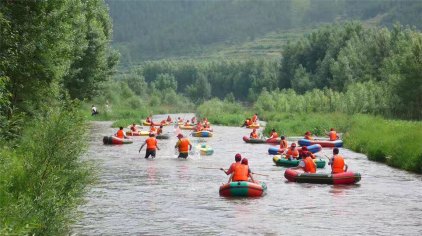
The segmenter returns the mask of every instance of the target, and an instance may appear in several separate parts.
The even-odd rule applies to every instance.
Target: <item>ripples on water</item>
[[[349,169],[362,174],[362,179],[357,186],[340,186],[288,183],[284,177],[284,168],[273,166],[272,157],[267,154],[268,144],[245,144],[241,138],[251,131],[243,128],[214,126],[214,137],[203,139],[189,137],[194,145],[204,141],[214,148],[214,155],[200,157],[198,151],[187,160],[177,159],[174,148],[177,138],[173,136],[168,140],[159,140],[160,149],[155,159],[144,159],[145,148],[139,155],[137,151],[146,137],[134,137],[134,144],[118,146],[102,146],[102,137],[114,133],[109,122],[94,122],[92,126],[91,143],[87,159],[95,161],[99,169],[99,182],[86,196],[87,203],[79,208],[83,216],[72,230],[75,235],[318,235],[422,235],[422,185],[421,176],[390,168],[386,165],[368,161],[366,156],[344,149],[339,150],[346,158]],[[268,188],[267,195],[261,198],[227,199],[219,196],[218,191],[220,185],[229,179],[218,167],[228,168],[237,152],[248,158],[252,171],[270,176],[254,176],[259,180],[267,183]],[[174,133],[174,127],[165,127],[165,132]],[[331,149],[323,149],[324,154],[331,155]],[[217,169],[203,169],[202,167],[214,167]],[[320,171],[329,172],[327,167]]]

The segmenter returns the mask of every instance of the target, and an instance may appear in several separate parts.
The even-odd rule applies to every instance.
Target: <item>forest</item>
[[[421,30],[422,18],[420,13],[422,9],[422,1],[414,0],[397,1],[393,0],[337,0],[333,1],[321,0],[294,0],[272,1],[248,0],[241,1],[233,0],[199,1],[194,0],[160,1],[151,0],[135,1],[123,1],[107,0],[114,26],[113,45],[122,53],[121,65],[127,67],[142,61],[172,57],[204,55],[207,48],[220,44],[224,46],[232,45],[240,42],[251,41],[270,32],[305,27],[317,28],[321,24],[354,20],[364,21],[374,19],[378,25],[391,27],[394,23],[399,22],[403,25],[412,25]]]

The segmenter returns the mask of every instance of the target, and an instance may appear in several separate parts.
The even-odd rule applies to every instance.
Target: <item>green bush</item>
[[[4,148],[0,149],[0,203],[0,226],[1,224],[0,235],[11,233],[18,235],[61,235],[68,232],[68,227],[76,218],[75,212],[76,208],[80,203],[89,183],[93,181],[91,168],[84,162],[80,158],[87,146],[87,127],[82,116],[75,110],[73,105],[65,104],[59,108],[51,108],[45,112],[43,117],[37,117],[27,128],[18,147],[14,150]]]

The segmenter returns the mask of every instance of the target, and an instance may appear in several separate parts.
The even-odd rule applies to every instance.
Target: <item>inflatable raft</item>
[[[196,126],[190,125],[180,125],[179,128],[183,130],[195,130]]]
[[[302,172],[304,171],[290,169],[286,169],[284,175],[286,179],[293,182],[304,183],[328,184],[355,184],[361,180],[361,175],[358,173],[350,172],[346,172],[337,174],[323,173],[313,173],[315,174],[307,173]]]
[[[316,144],[320,144],[323,147],[342,147],[343,145],[343,141],[341,140],[337,140],[333,141],[320,139],[312,140],[305,139],[301,139],[297,141],[300,146],[308,146]]]
[[[201,131],[197,132],[192,132],[192,136],[195,137],[212,137],[213,135],[213,133],[209,131]]]
[[[267,187],[265,183],[264,182],[256,183],[249,182],[245,181],[241,181],[237,182],[232,182],[224,184],[220,187],[219,192],[220,196],[227,197],[258,197],[262,196],[266,193]]]
[[[272,155],[276,155],[280,154],[286,150],[284,149],[279,149],[279,147],[271,147],[268,149],[268,153]],[[322,146],[318,144],[314,144],[314,145],[307,146],[309,152],[314,153],[318,152],[322,150]]]
[[[281,140],[280,138],[273,138],[269,139],[261,138],[256,139],[245,136],[244,135],[243,140],[247,143],[263,143],[276,144],[280,144]]]
[[[260,124],[258,123],[254,123],[248,126],[245,127],[252,129],[256,129],[260,128]]]
[[[212,155],[213,153],[213,151],[212,147],[208,146],[210,145],[205,144],[201,144],[197,146],[197,148],[200,152],[201,155]]]
[[[132,132],[134,131],[126,131],[126,135],[129,136],[147,136],[149,135],[149,131],[145,131],[141,130],[143,131]]]
[[[159,123],[153,122],[154,127],[155,126],[159,126],[163,125],[161,126],[166,126],[170,124],[171,123],[165,122]],[[151,123],[150,122],[146,122],[144,119],[142,122],[144,126],[151,126]]]
[[[106,145],[112,145],[125,144],[129,144],[133,143],[133,140],[129,139],[123,139],[113,136],[104,136],[103,139],[103,143]]]
[[[279,155],[275,155],[273,158],[273,162],[278,166],[291,167],[295,167],[299,165],[300,160],[289,160]],[[326,164],[326,161],[321,159],[314,159],[315,164],[316,162],[317,168],[324,168]]]

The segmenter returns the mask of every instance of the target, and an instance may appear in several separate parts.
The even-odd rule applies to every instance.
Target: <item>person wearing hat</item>
[[[292,143],[289,149],[287,150],[285,158],[290,160],[295,159],[297,159],[299,156],[299,152],[296,148],[296,143]]]
[[[329,161],[328,165],[331,165],[332,171],[331,173],[333,174],[346,172],[348,168],[347,163],[346,165],[342,155],[339,155],[339,150],[338,148],[334,148],[333,151],[333,156],[331,160]]]
[[[235,162],[231,164],[231,165],[227,171],[226,171],[222,168],[219,169],[223,171],[224,171],[226,175],[228,175],[232,173],[233,173],[234,170],[236,166],[241,164],[241,158],[242,160],[241,154],[237,153],[235,156]]]
[[[313,134],[309,131],[308,130],[305,134],[304,139],[311,140],[313,140],[312,135]]]
[[[160,148],[158,146],[157,139],[156,141],[155,134],[153,133],[149,133],[149,138],[147,138],[140,148],[138,152],[139,153],[146,144],[147,146],[146,151],[145,158],[147,158],[150,156],[152,156],[152,158],[155,158],[156,154],[156,149],[160,150]]]
[[[248,181],[250,177],[251,179],[251,181],[254,182],[253,176],[251,171],[249,168],[248,164],[248,160],[247,158],[243,158],[240,165],[236,165],[233,172],[230,177],[228,182],[230,183],[232,181],[236,182],[237,181]]]
[[[175,148],[178,148],[179,153],[178,158],[187,158],[188,156],[189,151],[192,149],[192,145],[189,140],[189,139],[183,137],[183,134],[179,133],[177,136],[179,140],[178,141],[175,146]]]
[[[256,133],[256,129],[252,129],[254,130],[250,133],[250,138],[254,139],[258,139],[259,137],[257,131]]]

